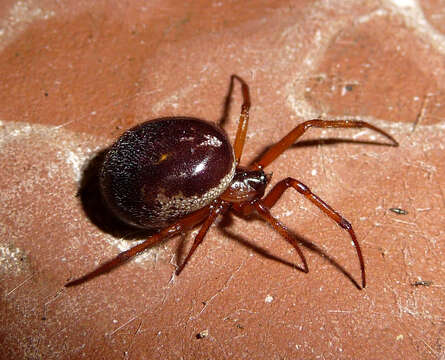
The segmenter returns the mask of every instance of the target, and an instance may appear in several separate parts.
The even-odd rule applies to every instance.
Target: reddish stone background
[[[0,270],[1,274],[0,337],[3,358],[199,359],[204,358],[445,359],[445,236],[444,128],[445,111],[445,9],[440,1],[380,1],[356,2],[262,1],[243,3],[194,1],[192,5],[174,1],[78,2],[34,1],[3,1],[0,7]],[[311,272],[306,275],[266,256],[265,252],[287,262],[299,262],[293,250],[259,220],[246,221],[231,217],[213,228],[180,277],[173,276],[178,253],[183,257],[181,239],[189,246],[191,238],[169,240],[110,273],[75,288],[62,287],[67,280],[84,274],[134,243],[132,234],[110,232],[98,226],[97,220],[107,216],[101,209],[86,212],[77,193],[91,159],[127,128],[146,119],[171,115],[188,115],[219,121],[232,73],[243,76],[250,85],[253,103],[249,133],[244,158],[246,163],[305,118],[355,118],[368,121],[390,132],[401,143],[399,148],[375,145],[386,140],[369,131],[338,130],[332,131],[311,130],[304,139],[340,139],[344,141],[306,142],[289,150],[270,167],[276,181],[287,176],[299,178],[352,222],[363,248],[367,269],[368,287],[359,292],[350,279],[318,253],[305,249]],[[359,280],[358,260],[346,234],[301,197],[289,191],[272,212],[308,241],[316,245]],[[238,85],[234,90],[230,119],[224,127],[233,139],[241,98]],[[393,207],[404,208],[409,214],[401,216],[388,210]],[[208,336],[200,339],[195,335],[208,329]]]

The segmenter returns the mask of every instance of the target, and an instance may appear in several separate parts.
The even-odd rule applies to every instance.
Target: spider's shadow
[[[384,143],[376,141],[362,140],[356,140],[345,138],[327,138],[323,139],[315,139],[305,140],[299,141],[291,146],[290,148],[298,148],[320,146],[333,146],[340,143],[347,144],[363,145],[386,146],[391,146],[391,144]],[[261,157],[275,144],[271,144],[263,149],[253,160],[251,163],[252,164],[261,159]]]
[[[234,86],[234,76],[232,75],[230,79],[229,88],[223,104],[223,109],[222,114],[219,120],[218,121],[218,126],[222,128],[223,128],[227,121],[229,116],[231,104],[232,95]]]

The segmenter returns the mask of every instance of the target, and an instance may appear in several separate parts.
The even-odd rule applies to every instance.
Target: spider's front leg
[[[355,246],[361,269],[362,285],[363,289],[366,285],[365,267],[361,249],[351,224],[347,220],[324,201],[316,195],[303,183],[295,179],[289,177],[277,183],[261,201],[263,205],[268,208],[272,208],[284,192],[289,188],[293,188],[308,199],[342,228],[348,232]]]
[[[341,227],[348,232],[355,246],[361,268],[362,288],[366,287],[365,267],[361,249],[352,226],[347,220],[324,201],[312,192],[308,187],[298,180],[288,177],[275,185],[263,199],[258,199],[251,202],[238,203],[232,205],[232,209],[236,212],[244,216],[248,216],[255,211],[276,231],[294,247],[302,260],[304,267],[299,269],[308,273],[308,268],[306,260],[295,238],[285,225],[278,220],[270,213],[270,209],[272,208],[287,189],[293,188],[308,199]]]
[[[384,131],[364,121],[354,120],[328,120],[312,119],[304,122],[298,125],[279,141],[267,150],[261,158],[249,167],[249,169],[254,170],[262,169],[274,161],[279,156],[290,147],[309,129],[313,127],[318,128],[367,128],[379,133],[387,138],[392,142],[391,146],[398,146],[398,142],[390,135]]]
[[[264,220],[277,232],[288,242],[294,247],[303,263],[302,267],[295,265],[296,268],[306,273],[310,272],[309,271],[306,259],[298,244],[298,242],[294,235],[288,230],[288,228],[271,214],[269,208],[264,204],[262,200],[258,199],[251,202],[235,203],[232,204],[232,209],[237,213],[243,216],[248,216],[254,212],[258,213],[263,220]]]

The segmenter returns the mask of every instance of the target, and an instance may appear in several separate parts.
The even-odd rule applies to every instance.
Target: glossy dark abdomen
[[[109,206],[119,218],[130,224],[145,228],[160,228],[172,223],[184,216],[207,205],[226,189],[233,177],[235,169],[233,149],[224,132],[213,124],[195,118],[175,117],[157,119],[145,122],[125,132],[110,149],[105,158],[101,172],[101,187],[103,195]]]

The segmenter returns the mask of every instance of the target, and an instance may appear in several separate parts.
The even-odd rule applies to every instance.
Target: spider
[[[290,177],[280,181],[266,194],[266,188],[272,177],[263,171],[310,128],[368,128],[390,139],[393,146],[398,146],[397,141],[384,131],[364,121],[312,119],[299,124],[278,142],[270,147],[258,160],[246,167],[240,165],[247,132],[251,102],[248,84],[240,77],[231,75],[231,89],[236,79],[241,85],[243,101],[234,144],[230,144],[226,134],[220,127],[206,121],[189,117],[167,117],[147,121],[128,130],[112,145],[105,157],[100,174],[100,187],[106,203],[118,218],[133,226],[157,231],[143,242],[119,254],[88,274],[67,283],[67,287],[77,285],[108,271],[155,244],[202,224],[186,257],[176,270],[178,276],[203,240],[210,227],[216,219],[230,210],[237,215],[246,216],[256,213],[295,248],[303,264],[302,271],[308,272],[307,261],[295,238],[285,225],[273,216],[270,210],[287,189],[293,189],[305,197],[349,234],[355,247],[360,265],[362,288],[366,286],[365,266],[361,249],[351,224],[336,211],[301,182]]]

